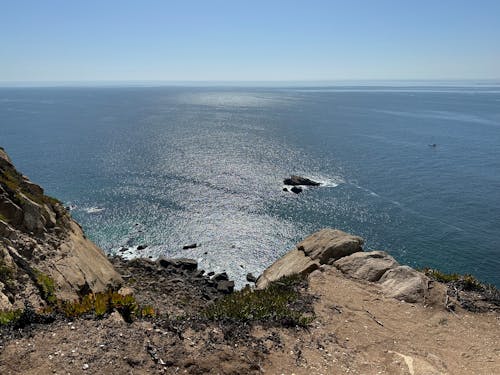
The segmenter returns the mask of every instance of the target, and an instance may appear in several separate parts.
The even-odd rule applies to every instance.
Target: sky
[[[341,80],[391,80],[500,79],[500,0],[477,0],[326,0],[264,0],[175,0],[80,0],[0,0],[0,82],[113,81],[318,81]]]

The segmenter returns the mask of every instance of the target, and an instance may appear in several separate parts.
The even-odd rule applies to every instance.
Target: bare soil
[[[52,323],[30,326],[20,330],[2,330],[0,338],[0,374],[272,374],[472,374],[500,374],[500,315],[497,311],[471,313],[457,306],[453,312],[446,309],[446,287],[436,283],[430,299],[423,304],[411,304],[384,297],[376,284],[347,279],[334,268],[326,266],[310,275],[306,301],[313,306],[316,318],[309,328],[291,328],[262,324],[240,324],[233,322],[212,322],[193,317],[208,303],[224,294],[198,274],[186,272],[149,270],[139,261],[128,267],[126,262],[117,261],[115,265],[140,302],[151,304],[161,312],[155,319],[135,321],[128,325],[116,312],[100,320],[83,318],[70,321],[59,318]]]

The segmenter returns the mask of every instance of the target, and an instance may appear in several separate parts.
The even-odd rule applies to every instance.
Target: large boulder
[[[345,232],[334,229],[328,228],[319,231],[309,236],[297,245],[297,249],[301,251],[310,258],[317,261],[322,264],[331,264],[336,260],[354,253],[362,251],[363,239],[360,237],[351,235]]]
[[[428,286],[430,281],[426,276],[419,272],[408,266],[400,266],[389,270],[381,277],[379,281],[384,294],[390,297],[407,302],[414,303],[423,301],[428,294],[429,290]]]
[[[362,250],[363,239],[359,237],[353,236],[340,230],[330,229],[324,229],[309,236],[298,244],[296,248],[290,251],[266,269],[256,282],[256,287],[260,289],[265,288],[271,282],[277,280],[282,277],[294,274],[308,274],[317,269],[322,264],[329,264],[340,258]]]
[[[0,195],[0,220],[4,220],[13,225],[19,225],[23,220],[23,212],[21,208],[10,200],[6,195]]]
[[[103,292],[110,289],[117,289],[122,283],[122,278],[115,270],[102,250],[96,245],[85,237],[81,228],[75,222],[71,222],[69,230],[65,239],[61,241],[54,258],[50,257],[45,258],[40,268],[55,281],[56,287],[55,293],[58,298],[65,300],[73,300],[87,293],[96,293]]]
[[[279,279],[284,276],[288,276],[294,274],[301,274],[306,275],[319,268],[320,265],[318,261],[312,259],[304,254],[304,252],[297,249],[293,249],[266,269],[261,276],[257,279],[256,286],[259,289],[266,288],[271,282]]]
[[[387,271],[400,265],[393,257],[383,251],[373,251],[369,252],[357,252],[351,255],[339,259],[332,264],[347,276],[357,279],[361,279],[373,282],[378,281],[386,271]]]

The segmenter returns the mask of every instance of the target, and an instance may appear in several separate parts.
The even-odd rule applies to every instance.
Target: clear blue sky
[[[207,80],[333,80],[356,79],[500,79],[500,0],[360,0],[328,1],[192,0],[169,1],[165,0],[80,0],[0,0],[0,81],[20,81]]]

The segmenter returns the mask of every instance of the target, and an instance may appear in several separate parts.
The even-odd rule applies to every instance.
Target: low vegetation
[[[480,281],[470,274],[461,275],[456,273],[448,274],[435,269],[426,268],[420,271],[424,273],[430,278],[447,285],[447,294],[457,299],[460,306],[470,311],[476,312],[494,310],[500,310],[500,291],[494,286]]]
[[[297,275],[292,275],[281,279],[270,284],[266,289],[260,290],[254,290],[247,287],[240,291],[237,291],[216,301],[207,307],[203,314],[207,318],[211,320],[229,320],[241,322],[272,322],[292,326],[306,326],[311,323],[314,318],[312,315],[305,313],[299,302],[302,296],[300,290],[301,286],[305,283],[304,277]]]
[[[479,289],[485,285],[478,280],[472,275],[468,274],[461,275],[456,273],[448,274],[438,270],[429,268],[424,268],[422,271],[424,274],[434,280],[447,284],[456,282],[461,284],[464,290],[472,290]]]
[[[43,321],[50,321],[49,317],[52,316],[62,315],[66,318],[73,319],[81,317],[96,318],[101,318],[114,311],[118,311],[125,321],[130,323],[136,318],[149,318],[157,316],[155,310],[149,306],[140,306],[133,295],[122,295],[116,292],[109,291],[104,293],[88,294],[78,300],[72,301],[66,301],[56,300],[40,311],[34,312],[29,305],[26,311],[19,310],[5,311],[0,311],[0,325],[15,324],[22,318],[24,321],[22,325]],[[29,310],[28,314],[25,312]]]
[[[57,299],[55,295],[55,283],[53,279],[44,273],[39,271],[35,271],[36,279],[38,287],[41,293],[42,297],[47,303],[51,304],[56,303]]]
[[[149,306],[140,306],[133,295],[124,295],[111,291],[103,293],[89,294],[77,301],[67,302],[57,301],[56,310],[62,312],[67,318],[74,318],[89,314],[99,318],[116,310],[121,314],[125,321],[130,322],[136,317],[155,317],[155,310]]]
[[[13,310],[9,311],[0,311],[0,326],[8,324],[13,322],[17,320],[22,314],[22,310]]]

